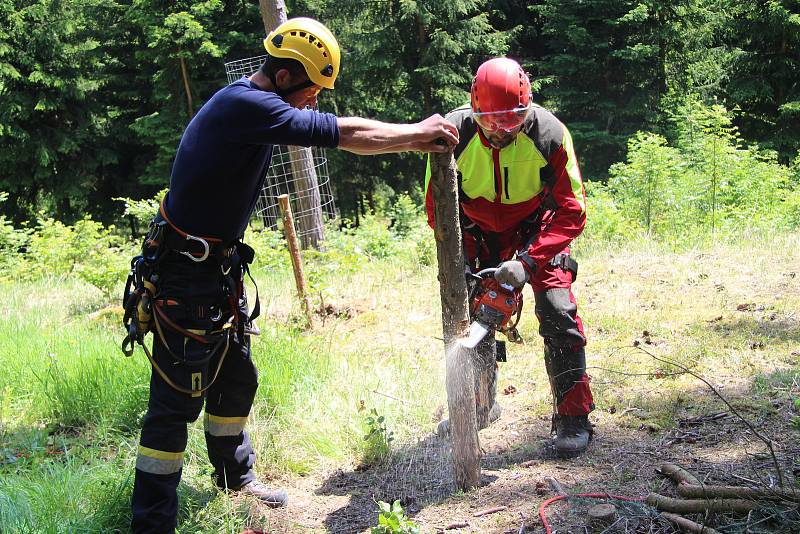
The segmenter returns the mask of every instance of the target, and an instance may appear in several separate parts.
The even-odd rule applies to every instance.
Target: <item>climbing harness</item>
[[[132,355],[136,344],[141,346],[153,368],[168,385],[179,392],[196,397],[202,395],[216,381],[230,347],[231,339],[239,330],[240,322],[238,303],[244,291],[231,272],[233,255],[237,255],[242,271],[255,283],[249,271],[249,265],[254,257],[253,249],[239,240],[225,242],[221,239],[195,236],[183,231],[168,218],[162,201],[159,213],[151,223],[140,254],[133,258],[123,294],[123,324],[127,333],[121,345],[122,352],[128,357]],[[215,261],[219,266],[227,311],[222,306],[192,306],[194,315],[221,325],[209,331],[183,327],[168,316],[168,309],[183,305],[178,301],[161,295],[159,289],[159,266],[169,252],[183,255],[195,262]],[[199,373],[192,373],[192,390],[176,384],[158,364],[146,344],[145,337],[151,331],[156,336],[176,364],[199,368],[219,354],[218,362],[207,385],[201,388]],[[257,335],[258,331],[251,324],[260,313],[257,287],[253,311],[245,322],[243,333]],[[184,355],[178,354],[166,339],[166,331],[176,333],[183,337]],[[189,341],[203,348],[199,358],[186,358],[186,348]],[[231,314],[223,321],[225,311]]]

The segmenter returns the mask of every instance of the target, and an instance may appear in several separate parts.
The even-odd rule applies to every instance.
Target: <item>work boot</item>
[[[438,423],[436,433],[439,438],[443,439],[449,436],[450,430],[449,419],[444,419]],[[499,419],[502,413],[502,407],[496,402],[495,402],[489,412],[488,417],[488,424],[492,424]],[[480,426],[478,430],[482,429]]]
[[[246,484],[235,490],[242,494],[253,496],[271,508],[285,507],[288,503],[288,496],[286,491],[282,489],[272,489],[257,479]]]
[[[570,416],[553,414],[553,423],[556,433],[554,443],[556,455],[561,458],[572,458],[580,455],[587,449],[589,441],[593,434],[593,430],[592,426],[589,422],[587,415],[577,416]]]

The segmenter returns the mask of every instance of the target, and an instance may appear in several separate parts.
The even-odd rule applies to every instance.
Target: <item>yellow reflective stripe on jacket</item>
[[[474,135],[459,156],[456,162],[462,178],[461,188],[468,198],[473,199],[482,197],[492,202],[496,200],[494,164],[492,157],[492,149],[484,146],[480,139],[479,135]]]
[[[566,170],[570,180],[571,188],[576,200],[581,207],[582,214],[586,212],[585,196],[583,190],[582,180],[571,136],[568,130],[564,127],[564,134],[562,143],[567,155]]]
[[[146,447],[139,445],[136,463],[136,468],[141,471],[153,474],[172,474],[178,472],[182,468],[184,452],[174,452],[162,451]]]
[[[248,417],[226,417],[213,415],[206,412],[204,418],[204,430],[213,436],[237,436],[244,430]]]
[[[492,148],[484,145],[476,133],[456,160],[462,177],[461,188],[468,198],[473,199],[481,197],[491,202],[499,201],[503,204],[516,204],[528,201],[540,193],[543,188],[539,171],[546,166],[547,162],[530,137],[524,132],[520,132],[511,144],[498,152],[499,177],[495,171]],[[498,187],[496,182],[498,178],[501,182]],[[499,191],[500,199],[496,198]]]

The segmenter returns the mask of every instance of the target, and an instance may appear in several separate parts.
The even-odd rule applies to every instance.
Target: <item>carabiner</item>
[[[205,239],[188,234],[186,234],[185,240],[194,240],[199,242],[203,244],[204,249],[204,253],[200,258],[196,257],[191,253],[187,251],[180,252],[184,255],[188,257],[194,261],[199,263],[205,261],[208,257],[210,253],[210,248],[208,243]]]

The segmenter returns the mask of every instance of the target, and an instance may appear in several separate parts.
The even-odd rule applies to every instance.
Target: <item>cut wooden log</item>
[[[751,500],[737,499],[696,499],[688,500],[671,498],[655,493],[650,493],[646,498],[645,503],[656,508],[660,511],[672,512],[681,514],[690,513],[702,513],[706,511],[725,512],[731,512],[741,514],[745,514],[754,509],[761,508],[762,504]]]
[[[800,502],[800,491],[794,493],[789,491],[783,491],[766,488],[753,488],[734,486],[721,486],[699,485],[682,483],[677,486],[677,493],[684,498],[699,498],[703,499],[716,498],[730,498],[752,500],[782,500],[794,502]]]
[[[698,485],[702,485],[702,482],[696,477],[678,465],[670,463],[663,463],[658,470],[658,472],[670,478],[677,484],[684,482],[688,484]]]
[[[675,514],[666,512],[661,512],[660,515],[662,517],[685,532],[688,532],[694,534],[721,534],[720,532],[712,528],[700,524]]]

